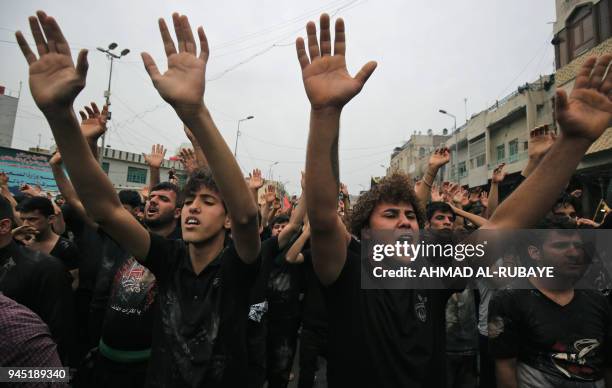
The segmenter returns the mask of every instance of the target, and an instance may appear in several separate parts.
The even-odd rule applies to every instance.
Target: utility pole
[[[112,75],[113,65],[114,59],[119,59],[127,54],[131,51],[128,49],[123,49],[119,55],[112,52],[118,45],[114,42],[108,45],[108,49],[105,49],[98,47],[97,50],[105,53],[107,57],[110,61],[110,68],[108,85],[107,89],[104,93],[105,103],[109,108],[108,114],[107,121],[111,120],[110,104],[111,86]],[[98,157],[98,159],[101,166],[104,154],[106,134],[104,133],[101,138],[101,148]]]

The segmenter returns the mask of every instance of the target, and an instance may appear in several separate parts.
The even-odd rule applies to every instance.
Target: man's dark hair
[[[177,185],[170,182],[161,182],[154,186],[150,189],[150,194],[154,191],[171,191],[175,193],[176,197],[176,206],[177,208],[181,208],[183,204],[183,198],[182,193]]]
[[[134,190],[121,190],[118,194],[120,201],[123,205],[128,205],[136,209],[142,206],[142,202],[140,194]]]
[[[183,189],[183,198],[186,198],[187,196],[195,194],[199,190],[204,187],[216,193],[220,194],[220,192],[210,169],[206,167],[200,168],[191,173],[188,180]],[[227,208],[225,203],[221,197],[224,209],[227,213]]]
[[[10,219],[13,224],[14,224],[14,218],[13,209],[10,203],[4,196],[0,196],[0,220],[5,219]]]
[[[427,220],[431,222],[431,219],[437,210],[438,211],[447,213],[451,213],[453,216],[453,221],[456,217],[456,216],[450,205],[444,202],[436,201],[435,201],[428,204],[426,212]]]
[[[27,213],[32,212],[38,210],[43,216],[48,217],[55,214],[53,205],[49,199],[45,197],[36,196],[34,197],[30,197],[24,200],[16,207],[19,212]]]
[[[411,179],[407,174],[395,173],[381,179],[368,191],[361,195],[352,209],[350,221],[350,232],[356,235],[360,235],[362,229],[367,228],[371,214],[376,205],[381,202],[386,202],[396,204],[403,202],[408,203],[412,205],[416,214],[419,227],[423,227],[425,223],[425,211],[422,205],[416,196]]]
[[[274,226],[276,224],[288,223],[289,221],[289,217],[286,215],[277,215],[279,216],[275,216],[270,223],[270,225]]]
[[[553,212],[558,209],[564,207],[568,206],[572,206],[575,210],[578,217],[581,212],[581,208],[580,203],[577,198],[566,193],[564,193],[558,197],[555,203],[552,208]]]
[[[550,234],[545,230],[558,230],[563,232],[561,233],[574,233],[577,229],[575,221],[564,216],[549,215],[539,222],[536,228],[537,230],[530,231],[529,233],[521,233],[520,237],[522,241],[516,241],[517,246],[522,247],[521,261],[528,266],[533,266],[536,264],[530,256],[527,250],[529,246],[533,246],[541,248]]]

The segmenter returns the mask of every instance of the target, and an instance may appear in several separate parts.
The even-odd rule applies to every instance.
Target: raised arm
[[[247,183],[250,191],[256,203],[257,203],[258,199],[258,191],[264,184],[264,180],[262,176],[261,170],[257,169],[253,169],[252,173],[250,173],[247,179]]]
[[[450,158],[450,150],[446,147],[435,149],[435,151],[430,156],[427,169],[419,185],[415,185],[415,192],[419,201],[425,206],[429,200],[430,192],[436,176],[440,168],[449,162]]]
[[[555,142],[557,135],[546,125],[537,127],[530,131],[530,138],[528,144],[528,162],[521,174],[525,177],[528,177],[535,169]]]
[[[505,163],[502,163],[494,169],[491,181],[490,192],[486,198],[486,209],[485,214],[486,218],[490,218],[496,209],[498,205],[499,201],[499,185],[505,178],[506,174],[503,170]]]
[[[21,32],[16,33],[18,43],[29,65],[29,81],[32,97],[48,121],[59,149],[79,197],[93,218],[125,249],[139,259],[145,258],[149,249],[150,241],[148,232],[122,206],[110,181],[99,165],[82,133],[72,107],[76,97],[84,87],[88,67],[87,58],[87,50],[81,50],[76,65],[72,61],[70,49],[56,21],[39,10],[36,17],[29,17],[30,26],[41,58],[36,58]]]
[[[188,127],[184,125],[184,131],[186,135],[190,141],[193,147],[193,151],[198,167],[202,168],[203,167],[208,167],[208,162],[201,147],[192,132]]]
[[[21,226],[22,222],[16,211],[17,203],[15,199],[10,191],[8,186],[9,178],[7,174],[3,172],[0,172],[0,193],[10,204],[12,208],[13,212],[13,220],[14,226]]]
[[[345,228],[337,214],[338,196],[340,180],[339,173],[338,146],[340,117],[342,109],[362,88],[375,69],[377,62],[369,62],[352,78],[348,72],[345,60],[345,35],[344,22],[340,18],[336,20],[335,31],[334,52],[332,56],[332,47],[329,15],[323,14],[320,19],[321,41],[317,41],[316,23],[310,22],[306,26],[308,38],[308,54],[302,37],[296,40],[297,55],[302,71],[302,76],[305,90],[311,105],[310,126],[306,159],[306,184],[305,188],[307,211],[310,222],[313,263],[314,269],[322,283],[331,284],[337,279],[345,263],[347,248]]]
[[[291,213],[290,217],[289,222],[278,235],[278,246],[282,249],[299,230],[301,228],[303,220],[306,214],[306,202],[304,190],[305,180],[304,173],[302,172],[301,184],[302,188],[302,194],[295,209]]]
[[[562,90],[557,90],[556,99],[556,118],[562,132],[546,155],[537,167],[527,178],[497,209],[490,219],[495,228],[502,229],[524,228],[533,227],[550,210],[558,195],[564,188],[585,153],[592,143],[598,139],[611,124],[612,118],[612,75],[609,71],[604,79],[608,65],[612,59],[612,55],[605,55],[599,58],[590,58],[583,64],[576,79],[574,88],[569,96]]]
[[[306,243],[310,238],[310,227],[308,221],[306,221],[302,230],[302,234],[298,238],[292,245],[287,252],[285,258],[288,263],[294,264],[298,264],[304,262],[304,257],[301,252]]]
[[[178,53],[164,20],[159,19],[159,25],[168,61],[168,70],[162,75],[149,53],[142,53],[143,61],[157,91],[174,109],[187,128],[191,130],[197,142],[202,148],[229,213],[232,226],[232,237],[239,256],[245,263],[253,262],[259,254],[260,246],[256,203],[251,196],[238,164],[216,126],[204,102],[206,64],[209,56],[208,42],[202,27],[197,29],[201,52],[197,56],[197,46],[187,16],[174,13],[173,17],[174,27],[178,43]]]
[[[167,150],[160,144],[154,144],[151,149],[151,153],[147,154],[143,153],[145,161],[149,165],[150,175],[150,182],[149,187],[151,188],[159,184],[161,180],[160,175],[160,169],[163,163],[164,158]]]

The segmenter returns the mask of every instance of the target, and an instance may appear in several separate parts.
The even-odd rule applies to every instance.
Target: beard
[[[145,212],[144,223],[145,225],[150,228],[157,228],[168,225],[174,221],[174,217],[173,213],[163,214],[159,213],[159,217],[152,219],[148,218],[147,214]]]

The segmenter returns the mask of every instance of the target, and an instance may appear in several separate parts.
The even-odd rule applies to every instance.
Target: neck
[[[176,228],[177,224],[177,220],[173,218],[172,222],[170,222],[166,224],[160,225],[153,227],[148,227],[149,230],[153,233],[157,235],[159,235],[163,237],[168,237]]]
[[[569,283],[566,282],[563,287],[556,286],[542,279],[538,278],[529,278],[529,282],[543,294],[550,299],[559,305],[564,306],[571,302],[574,296],[574,286],[568,286]]]
[[[40,242],[46,242],[51,240],[55,237],[58,236],[49,228],[39,234],[36,238],[37,241]]]
[[[189,243],[188,247],[192,265],[195,273],[198,274],[205,269],[209,263],[213,261],[222,250],[224,246],[225,235],[225,231],[223,230],[210,239],[200,243]]]

